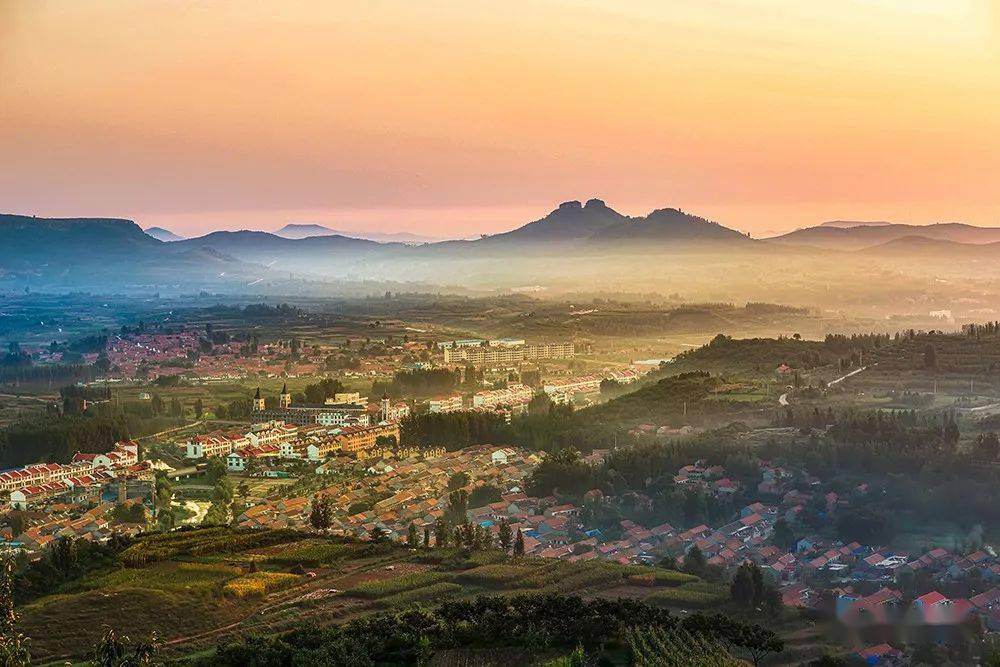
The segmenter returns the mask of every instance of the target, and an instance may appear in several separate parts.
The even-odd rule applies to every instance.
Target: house
[[[877,664],[883,661],[900,659],[903,655],[902,651],[893,647],[886,643],[868,647],[857,652],[855,656],[866,664]]]

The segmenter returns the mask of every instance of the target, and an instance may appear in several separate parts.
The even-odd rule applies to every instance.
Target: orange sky
[[[540,216],[562,200],[598,196],[627,214],[673,205],[757,234],[839,218],[1000,223],[1000,0],[598,0],[513,2],[409,0],[351,2],[0,0],[0,209],[21,214],[122,216],[192,234],[212,228],[276,228],[288,222],[318,222],[342,229],[406,230],[440,236],[464,236],[505,229]]]

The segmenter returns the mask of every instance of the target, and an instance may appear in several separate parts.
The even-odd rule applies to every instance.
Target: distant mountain
[[[920,236],[907,236],[856,251],[860,254],[875,255],[886,257],[907,257],[932,259],[952,261],[958,259],[1000,259],[1000,242],[988,243],[962,243],[954,241],[927,238]]]
[[[894,224],[894,223],[883,221],[857,221],[835,220],[821,223],[820,227],[830,227],[849,228],[865,226],[885,226]]]
[[[171,231],[160,227],[151,227],[144,230],[146,234],[158,240],[165,242],[172,242],[184,240],[185,237],[178,235]]]
[[[217,231],[197,238],[171,243],[169,247],[183,250],[204,248],[248,262],[286,271],[308,274],[343,275],[368,260],[407,247],[401,244],[381,244],[373,241],[336,235],[328,235],[294,239],[284,238],[268,232],[245,231]]]
[[[723,226],[712,221],[672,208],[654,210],[644,218],[632,218],[628,222],[604,229],[593,236],[594,240],[607,241],[612,240],[654,242],[662,241],[679,242],[733,242],[738,243],[749,242],[749,238],[740,232]]]
[[[134,222],[122,219],[94,218],[53,219],[14,215],[0,215],[0,278],[42,287],[101,288],[105,290],[110,286],[119,289],[132,284],[156,285],[167,284],[200,285],[218,282],[219,274],[229,273],[233,280],[249,274],[261,275],[259,270],[212,249],[180,248],[177,243],[165,243],[147,234]]]
[[[766,240],[772,243],[851,251],[863,249],[907,237],[920,237],[936,240],[972,244],[983,244],[1000,242],[1000,228],[980,227],[959,223],[946,223],[927,225],[890,224],[866,225],[847,228],[832,226],[820,226],[805,228]]]
[[[599,199],[592,199],[583,204],[578,201],[565,202],[545,217],[508,232],[487,237],[474,243],[503,243],[572,242],[599,247],[610,251],[620,246],[631,246],[631,242],[642,242],[644,249],[663,249],[662,243],[751,243],[750,239],[741,233],[700,217],[672,208],[658,209],[643,217],[632,217],[616,212]]]
[[[274,234],[287,239],[299,239],[323,236],[342,236],[382,242],[417,243],[426,243],[433,242],[437,239],[425,236],[404,232],[389,233],[373,232],[352,232],[336,230],[317,224],[308,224],[291,223],[274,232]]]
[[[628,218],[610,208],[600,199],[589,199],[585,205],[578,201],[567,201],[544,217],[508,232],[491,235],[473,243],[521,242],[519,241],[546,242],[556,241],[560,242],[585,240],[604,230],[627,222]]]

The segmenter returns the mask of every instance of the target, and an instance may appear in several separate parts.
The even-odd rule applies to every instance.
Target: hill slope
[[[144,230],[146,234],[158,240],[165,242],[173,242],[183,240],[186,238],[169,230],[159,227],[151,227]]]
[[[930,225],[880,224],[843,227],[826,225],[801,229],[780,236],[767,239],[770,243],[807,246],[827,249],[846,250],[858,250],[908,237],[920,237],[936,240],[972,244],[983,244],[1000,242],[1000,228],[977,227],[959,223],[943,223]]]

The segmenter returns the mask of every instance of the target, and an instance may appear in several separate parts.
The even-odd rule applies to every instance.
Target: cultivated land
[[[494,552],[465,555],[455,549],[410,549],[390,544],[375,544],[283,531],[236,532],[221,527],[139,539],[117,556],[120,562],[152,558],[146,565],[114,565],[97,570],[22,608],[24,631],[33,637],[33,655],[42,663],[83,657],[106,624],[136,639],[155,632],[162,641],[164,657],[181,657],[209,650],[228,639],[253,633],[278,633],[306,623],[334,624],[374,612],[472,597],[479,594],[546,592],[615,598],[635,598],[682,613],[697,610],[728,609],[726,588],[680,572],[642,566],[624,566],[607,562],[571,564],[549,559],[506,557]],[[818,632],[805,633],[806,624],[791,617],[779,623],[804,646],[821,641]]]

